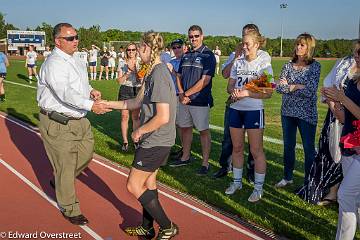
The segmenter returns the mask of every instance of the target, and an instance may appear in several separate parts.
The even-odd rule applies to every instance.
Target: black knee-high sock
[[[143,207],[143,218],[142,225],[145,229],[149,229],[153,228],[153,225],[154,219],[147,210]],[[157,189],[153,190],[148,190],[154,192],[155,192],[156,196],[157,199],[158,197],[158,193]]]
[[[160,226],[163,229],[167,229],[171,228],[171,222],[165,213],[159,201],[155,192],[150,190],[146,190],[138,199],[143,207],[153,218]]]

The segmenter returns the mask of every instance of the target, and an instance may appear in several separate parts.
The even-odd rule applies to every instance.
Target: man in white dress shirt
[[[52,179],[50,183],[55,189],[58,205],[64,217],[72,223],[78,225],[84,225],[88,223],[87,219],[81,212],[75,189],[75,179],[88,165],[92,158],[93,152],[94,140],[89,120],[85,117],[87,112],[90,111],[100,114],[110,111],[105,105],[96,101],[101,99],[101,93],[93,88],[89,85],[88,76],[86,65],[79,58],[72,56],[78,47],[79,39],[76,31],[69,23],[60,23],[54,27],[53,34],[55,42],[55,48],[52,53],[41,67],[37,91],[37,99],[40,110],[39,116],[40,120],[39,127],[46,151],[53,168],[54,177],[55,183]]]

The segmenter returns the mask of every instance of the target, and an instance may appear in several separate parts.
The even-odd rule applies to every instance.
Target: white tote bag
[[[340,139],[343,126],[338,120],[337,118],[334,122],[330,123],[330,127],[329,134],[328,139],[329,137],[329,149],[332,159],[337,163],[340,161],[341,157],[341,153],[340,149],[339,144]]]

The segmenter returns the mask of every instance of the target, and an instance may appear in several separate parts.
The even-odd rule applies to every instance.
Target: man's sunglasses
[[[181,46],[173,46],[172,48],[173,50],[180,49],[183,47]]]
[[[199,35],[189,35],[189,37],[188,35],[189,39],[198,38],[201,36]]]
[[[138,50],[136,49],[128,49],[125,51],[130,51],[128,52],[133,51],[134,51],[134,52]]]
[[[79,39],[78,35],[73,35],[75,36],[61,37],[57,37],[60,38],[65,39],[67,41],[71,41],[78,40]]]

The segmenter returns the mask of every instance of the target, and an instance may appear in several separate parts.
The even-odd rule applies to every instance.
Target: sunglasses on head
[[[71,41],[78,40],[79,39],[78,35],[73,35],[75,36],[61,37],[57,37],[60,38],[65,39],[67,41]]]
[[[197,34],[198,35],[191,35],[187,36],[190,38],[188,39],[198,38],[201,36]]]
[[[133,48],[135,49],[128,49],[125,51],[130,51],[128,52],[133,51],[135,52],[137,49]]]
[[[172,48],[173,50],[177,49],[181,49],[183,47],[181,46],[173,46]]]

